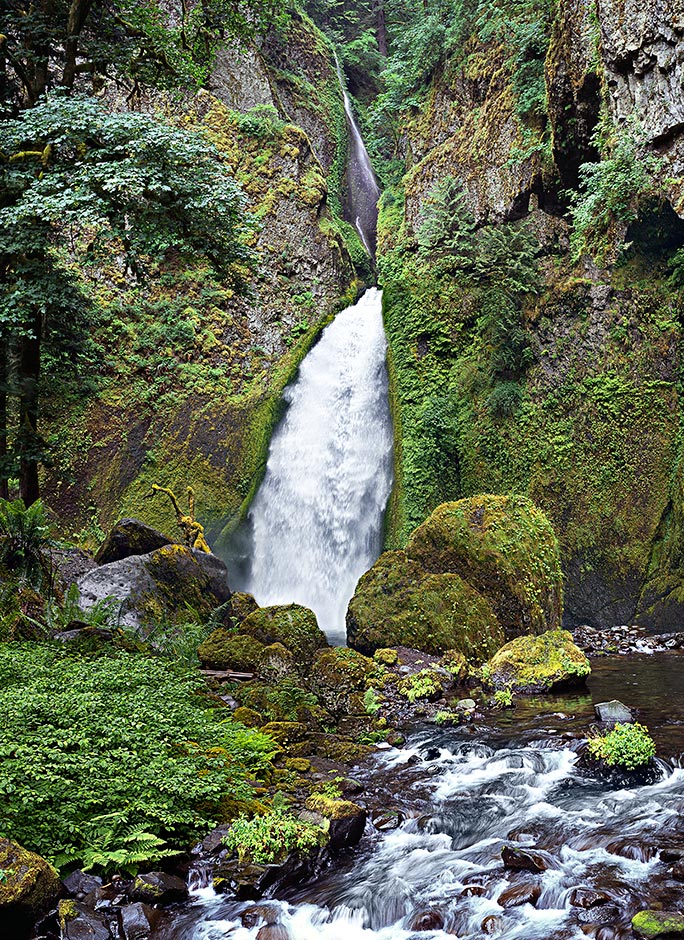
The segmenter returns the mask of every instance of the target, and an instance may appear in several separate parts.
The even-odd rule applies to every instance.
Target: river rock
[[[361,697],[365,688],[367,678],[374,668],[374,661],[353,649],[342,647],[337,647],[317,653],[309,677],[309,685],[325,707],[334,715],[342,715],[360,711],[359,707],[353,708],[355,704],[363,705]]]
[[[95,560],[98,565],[108,564],[131,556],[148,554],[171,543],[177,544],[177,540],[168,537],[159,531],[136,519],[126,518],[118,521],[107,536],[95,555]]]
[[[256,936],[256,940],[291,940],[291,936],[287,928],[281,923],[275,924],[267,924],[260,928]]]
[[[520,871],[527,871],[535,873],[540,873],[547,870],[548,866],[547,862],[540,854],[515,847],[509,846],[504,846],[501,853],[502,858],[505,868]]]
[[[521,906],[525,904],[535,905],[541,894],[541,885],[534,881],[520,881],[511,885],[503,890],[497,899],[497,903],[505,909]]]
[[[60,940],[112,940],[112,936],[106,921],[106,915],[81,902],[72,900],[61,900],[58,906],[58,918],[60,929]]]
[[[583,685],[591,671],[588,659],[574,644],[570,632],[554,629],[539,636],[525,636],[514,639],[497,652],[482,670],[485,683],[495,689],[509,689],[514,692],[525,693],[549,692]]]
[[[347,612],[347,633],[349,645],[369,655],[379,648],[407,645],[433,654],[455,649],[469,658],[482,659],[492,655],[503,642],[524,633],[538,633],[560,627],[562,607],[562,578],[556,537],[545,515],[524,497],[483,495],[440,505],[424,523],[414,531],[404,551],[386,552],[360,580]]]
[[[654,940],[654,938],[665,937],[669,938],[684,936],[684,913],[646,910],[638,913],[632,918],[632,927],[636,935],[643,940]]]
[[[624,724],[629,723],[633,723],[634,719],[631,710],[617,700],[599,703],[594,706],[596,716],[599,721],[614,724],[619,723]]]
[[[89,894],[102,885],[102,878],[80,870],[76,870],[67,875],[63,880],[63,887],[70,896],[78,900],[82,900]]]
[[[611,900],[607,894],[589,887],[578,887],[573,889],[569,897],[569,901],[572,906],[588,909],[605,904]]]
[[[328,822],[329,842],[330,848],[335,852],[355,846],[360,840],[364,832],[367,815],[366,809],[348,800],[329,798],[321,794],[313,794],[306,801],[305,805],[306,809],[318,815]]]
[[[108,597],[120,602],[120,621],[134,629],[149,621],[158,620],[160,616],[186,611],[188,607],[206,613],[230,599],[226,566],[217,556],[174,544],[170,544],[151,553],[133,556],[101,566],[83,576],[78,582],[81,597],[80,602],[82,609],[86,610]]]
[[[121,924],[124,940],[149,940],[155,927],[159,920],[160,913],[149,905],[137,902],[124,906],[121,910]]]
[[[266,646],[279,643],[292,653],[300,672],[305,673],[309,671],[316,652],[329,646],[326,636],[319,627],[314,613],[307,608],[296,604],[284,605],[259,608],[248,615],[239,628],[240,634],[250,636]]]
[[[409,929],[417,932],[430,931],[441,931],[444,927],[444,916],[438,911],[431,910],[429,911],[422,911],[413,915],[409,925]]]
[[[184,881],[176,876],[161,872],[151,872],[136,876],[133,884],[131,895],[134,899],[152,904],[157,904],[163,906],[185,900],[188,895],[188,889]]]
[[[5,928],[18,932],[33,921],[53,904],[59,893],[61,886],[57,872],[46,860],[34,853],[7,839],[0,838],[0,869],[5,875],[0,881],[0,922]]]
[[[210,634],[200,645],[197,651],[198,657],[203,666],[221,670],[231,670],[239,672],[256,672],[261,661],[265,646],[253,637],[236,634],[220,626]]]

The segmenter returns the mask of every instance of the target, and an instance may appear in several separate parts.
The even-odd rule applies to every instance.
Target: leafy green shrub
[[[52,585],[53,573],[50,551],[52,545],[46,513],[42,501],[37,501],[27,508],[22,500],[11,501],[0,499],[0,564],[13,576],[37,589]]]
[[[458,724],[460,717],[457,712],[447,711],[438,711],[434,716],[434,720],[437,725],[454,724]]]
[[[221,800],[248,800],[252,794],[250,776],[264,772],[275,746],[270,738],[233,722],[223,710],[212,707],[198,694],[203,686],[200,678],[182,673],[166,661],[123,652],[97,657],[78,656],[49,645],[12,644],[0,645],[0,799],[3,805],[0,835],[14,839],[62,868],[71,866],[132,871],[182,848],[221,818]]]
[[[258,104],[246,112],[231,112],[231,115],[235,120],[241,132],[248,136],[260,139],[266,139],[278,137],[286,126],[286,122],[282,119],[274,106],[265,104]]]
[[[628,724],[621,724],[617,723],[613,730],[604,735],[588,738],[588,749],[591,756],[595,759],[604,761],[608,766],[634,770],[647,764],[656,752],[655,744],[650,736],[646,727],[638,723]]]
[[[443,688],[437,674],[428,669],[424,669],[415,674],[408,676],[399,683],[398,688],[399,693],[406,697],[412,704],[421,699],[432,699],[437,698],[443,693]]]
[[[234,820],[228,833],[224,838],[224,843],[229,850],[236,853],[241,861],[248,861],[258,864],[267,864],[281,860],[290,852],[306,853],[325,842],[325,834],[322,828],[312,823],[302,821],[279,807],[268,813],[249,819],[243,815]]]
[[[494,694],[494,703],[497,708],[510,708],[513,704],[513,695],[511,689],[502,689],[496,691]]]
[[[364,708],[368,715],[374,716],[380,709],[380,703],[376,691],[372,687],[367,689],[364,695]]]

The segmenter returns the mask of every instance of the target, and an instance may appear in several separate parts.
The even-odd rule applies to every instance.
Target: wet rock
[[[579,648],[573,643],[571,634],[563,630],[553,630],[538,636],[521,636],[508,643],[493,656],[483,669],[487,685],[495,689],[509,689],[514,692],[527,693],[551,692],[583,685],[591,671],[589,661]]]
[[[505,909],[513,908],[527,904],[535,905],[541,894],[541,884],[531,881],[514,884],[503,890],[497,899],[497,903]]]
[[[684,847],[680,846],[668,846],[659,848],[660,859],[664,862],[668,863],[677,862],[684,858]]]
[[[367,814],[365,809],[350,801],[344,800],[332,799],[319,794],[309,796],[305,804],[306,809],[315,813],[329,821],[329,846],[334,851],[339,851],[357,845],[364,832]]]
[[[265,647],[253,637],[234,634],[225,628],[219,627],[210,634],[197,649],[198,656],[203,666],[215,669],[254,673],[260,665]]]
[[[18,932],[52,906],[60,891],[60,882],[57,872],[45,859],[9,840],[0,838],[0,869],[5,874],[0,883],[0,924]]]
[[[484,918],[481,924],[481,930],[486,935],[493,935],[499,932],[503,925],[503,918],[497,915],[492,914]]]
[[[241,920],[244,927],[248,929],[252,929],[262,923],[265,925],[273,925],[278,923],[280,919],[280,910],[277,905],[265,904],[258,904],[245,909],[241,915]]]
[[[547,870],[548,865],[544,858],[539,854],[515,847],[511,846],[504,846],[501,853],[504,867],[511,870],[524,871],[539,873]]]
[[[80,870],[76,870],[67,875],[63,880],[63,885],[66,891],[69,896],[78,900],[82,900],[89,894],[102,885],[102,879],[89,873],[84,872]]]
[[[171,544],[151,553],[129,557],[96,568],[78,580],[81,609],[86,610],[110,596],[120,603],[120,619],[126,626],[139,627],[154,613],[158,617],[160,609],[169,614],[187,610],[189,606],[201,612],[210,610],[228,601],[230,597],[225,564],[215,555],[189,549],[177,544]]]
[[[256,936],[256,940],[291,940],[291,936],[287,928],[283,924],[277,923],[279,924],[268,924],[260,928]]]
[[[112,936],[104,914],[98,912],[80,902],[71,900],[61,900],[58,907],[58,918],[60,929],[60,940],[112,940]]]
[[[316,655],[309,677],[309,685],[325,707],[334,715],[349,714],[356,699],[362,702],[359,697],[363,692],[367,678],[374,668],[373,660],[350,648],[338,647],[320,652]]]
[[[152,872],[136,876],[134,881],[131,895],[134,899],[152,904],[158,904],[163,906],[185,900],[188,895],[188,890],[184,881],[177,877],[163,872]]]
[[[477,706],[476,702],[471,698],[466,698],[458,701],[454,706],[454,710],[457,712],[470,712],[475,710]]]
[[[159,912],[153,908],[140,902],[124,906],[121,910],[121,928],[124,940],[149,940],[159,919]]]
[[[671,877],[678,881],[684,882],[684,859],[675,863],[671,869],[670,872]]]
[[[439,911],[423,911],[415,914],[411,919],[409,926],[409,930],[420,931],[441,931],[444,927],[444,917]]]
[[[102,565],[121,560],[132,556],[148,554],[169,544],[173,543],[178,544],[176,539],[172,539],[155,529],[136,519],[126,518],[118,521],[107,536],[95,555],[95,560],[98,565]]]
[[[212,855],[220,850],[223,846],[223,840],[230,829],[230,825],[221,825],[210,831],[198,846],[193,850],[193,854],[205,855]]]
[[[606,903],[611,900],[608,895],[600,891],[587,887],[578,887],[573,889],[569,897],[569,901],[571,905],[585,909],[593,908]]]
[[[465,885],[459,897],[481,897],[486,895],[486,890],[483,885],[472,884],[470,885]]]
[[[632,927],[636,935],[643,940],[654,940],[654,938],[665,937],[669,938],[684,936],[684,914],[673,912],[647,910],[637,913],[632,919]]]
[[[429,747],[424,750],[421,754],[422,759],[425,761],[432,761],[440,759],[441,752],[438,747]]]
[[[372,817],[372,821],[375,828],[379,831],[384,832],[398,829],[401,825],[404,819],[403,814],[398,811],[387,810],[377,813]]]
[[[613,724],[618,723],[633,723],[634,719],[631,710],[617,700],[612,701],[599,703],[595,705],[595,712],[596,716],[599,721]]]
[[[603,904],[586,909],[579,909],[577,913],[577,918],[580,923],[596,926],[617,924],[620,919],[620,910],[615,904]]]

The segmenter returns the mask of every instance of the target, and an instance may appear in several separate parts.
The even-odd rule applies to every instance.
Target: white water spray
[[[333,643],[345,643],[345,611],[360,576],[375,562],[381,550],[383,516],[392,484],[392,428],[388,405],[385,338],[382,319],[380,290],[370,289],[355,306],[340,312],[302,363],[297,380],[285,390],[287,411],[271,442],[265,477],[249,513],[253,537],[250,572],[241,588],[253,593],[260,606],[297,602],[315,611],[320,625]]]

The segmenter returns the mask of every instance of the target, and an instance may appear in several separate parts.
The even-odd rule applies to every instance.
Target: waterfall
[[[392,427],[388,404],[388,384],[385,360],[386,348],[379,289],[369,289],[356,304],[338,314],[300,366],[298,377],[285,391],[286,412],[271,441],[265,476],[248,516],[252,545],[249,569],[237,588],[253,593],[260,606],[296,602],[313,609],[332,643],[345,644],[345,611],[360,576],[375,562],[381,550],[383,518],[392,483]]]
[[[377,204],[380,191],[370,159],[356,122],[338,58],[335,56],[338,78],[343,97],[344,108],[350,133],[350,146],[347,169],[347,189],[345,211],[345,217],[357,230],[364,246],[371,257],[375,257],[378,215]]]

